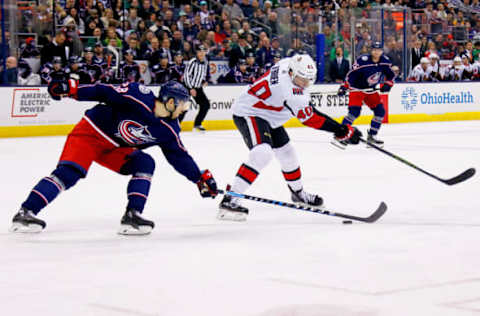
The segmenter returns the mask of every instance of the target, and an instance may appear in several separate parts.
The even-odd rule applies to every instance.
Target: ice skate
[[[127,210],[121,220],[121,226],[117,234],[126,235],[147,235],[153,230],[154,226],[154,222],[143,218],[139,212],[133,209],[127,209]]]
[[[246,221],[248,213],[248,209],[240,205],[239,199],[231,196],[227,194],[225,194],[219,206],[219,211],[216,219],[222,220],[241,221]],[[226,191],[230,191],[230,186],[227,186]]]
[[[376,135],[371,135],[373,134],[368,133],[367,141],[367,147],[371,147],[368,144],[371,143],[381,148],[383,148],[384,144],[384,141],[380,140],[376,138]]]
[[[291,197],[292,201],[296,203],[304,206],[315,207],[322,207],[323,205],[323,199],[319,196],[315,194],[309,193],[304,190],[294,191],[289,187],[289,188],[291,192]]]
[[[193,128],[193,132],[201,133],[205,133],[206,129],[203,126],[199,125],[198,126],[194,126]]]
[[[42,231],[46,226],[46,222],[36,217],[33,212],[22,207],[17,214],[13,217],[12,221],[12,225],[10,229],[11,232],[20,233],[38,233]]]
[[[344,148],[345,150],[348,144],[348,142],[344,140],[345,141],[338,140],[335,136],[331,142],[332,145],[336,146],[336,147],[344,150]]]

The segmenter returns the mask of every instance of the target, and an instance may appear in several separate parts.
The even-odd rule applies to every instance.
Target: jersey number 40
[[[268,105],[263,102],[265,100],[269,98],[272,94],[270,89],[268,80],[262,80],[258,82],[255,82],[254,84],[248,91],[249,94],[262,100],[264,100],[263,101],[259,101],[253,105],[253,107],[261,109],[276,111],[280,112],[283,108],[283,106],[279,107]]]

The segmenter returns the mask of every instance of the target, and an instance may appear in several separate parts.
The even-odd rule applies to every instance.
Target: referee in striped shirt
[[[205,118],[210,107],[210,103],[204,92],[203,87],[205,87],[210,79],[210,73],[209,64],[205,56],[207,51],[204,45],[199,45],[196,50],[196,57],[192,58],[187,64],[184,74],[184,83],[189,90],[191,95],[199,106],[199,111],[195,119],[193,131],[205,132],[205,128],[201,125]]]

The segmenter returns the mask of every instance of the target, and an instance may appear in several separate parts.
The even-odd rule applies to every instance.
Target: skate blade
[[[43,229],[44,228],[40,225],[36,224],[32,224],[26,225],[19,223],[13,223],[9,231],[13,233],[40,233]]]
[[[152,229],[152,227],[144,225],[145,226],[140,226],[137,228],[134,227],[129,225],[121,225],[121,226],[117,233],[121,235],[147,235],[151,233]]]
[[[247,218],[247,214],[239,212],[233,212],[228,210],[222,209],[220,209],[217,215],[217,219],[219,220],[234,221],[241,222],[246,221]]]
[[[339,142],[335,140],[332,140],[330,143],[336,147],[340,149],[345,150],[347,146],[347,145],[342,144]]]

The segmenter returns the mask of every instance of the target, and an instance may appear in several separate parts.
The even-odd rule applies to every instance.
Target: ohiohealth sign
[[[394,86],[389,96],[389,114],[405,114],[414,113],[437,114],[456,112],[473,112],[480,111],[480,83],[473,82],[453,83],[398,84]]]

